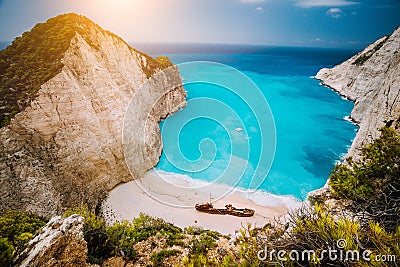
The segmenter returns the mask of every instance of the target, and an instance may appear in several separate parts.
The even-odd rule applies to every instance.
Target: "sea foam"
[[[163,171],[164,170],[155,170],[159,176],[168,182],[177,186],[181,186],[190,187],[196,189],[206,187],[212,184],[213,188],[224,189],[218,191],[226,191],[230,194],[239,193],[242,197],[250,200],[256,204],[261,206],[274,207],[286,206],[289,210],[293,210],[299,208],[303,203],[303,202],[290,195],[277,195],[267,192],[263,190],[252,190],[239,187],[235,186],[231,186],[226,184],[218,184],[204,180],[198,179],[194,179],[187,175]],[[210,192],[211,194],[214,192]]]

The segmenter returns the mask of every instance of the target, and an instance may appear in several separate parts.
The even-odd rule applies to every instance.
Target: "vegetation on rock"
[[[164,249],[160,251],[152,254],[151,256],[151,260],[152,260],[154,266],[162,266],[163,264],[164,259],[182,253],[180,250],[172,249]]]
[[[249,225],[246,229],[242,229],[242,233],[236,241],[238,245],[241,262],[244,266],[378,266],[396,266],[400,255],[400,210],[400,135],[392,128],[384,127],[380,131],[382,135],[372,143],[362,148],[362,159],[355,161],[350,158],[344,164],[339,164],[334,168],[330,177],[330,183],[335,197],[342,201],[350,202],[350,212],[339,212],[326,205],[321,201],[313,207],[304,207],[296,212],[290,214],[287,224],[278,223],[261,228],[253,228]],[[334,251],[332,258],[325,253]],[[284,251],[279,256],[278,251]]]
[[[288,224],[291,228],[285,231],[283,225],[278,224],[269,229],[253,229],[249,226],[236,241],[240,247],[240,254],[243,266],[367,266],[371,266],[371,262],[380,257],[385,257],[386,261],[374,262],[374,266],[389,266],[396,263],[396,259],[400,258],[400,249],[399,245],[400,235],[399,228],[394,232],[387,231],[373,220],[364,225],[355,219],[340,215],[334,215],[325,207],[317,205],[314,209],[304,208],[290,215]]]
[[[284,223],[268,224],[261,228],[253,228],[250,224],[243,228],[233,244],[223,247],[219,243],[223,236],[216,232],[188,226],[184,231],[160,219],[156,219],[142,214],[131,222],[118,223],[106,227],[104,222],[99,224],[97,219],[92,218],[86,214],[88,226],[85,231],[85,238],[88,242],[90,259],[99,263],[107,257],[122,256],[126,262],[135,262],[141,256],[134,249],[135,244],[146,242],[152,237],[163,238],[167,240],[161,250],[152,245],[155,250],[148,259],[155,266],[163,266],[169,258],[173,258],[175,264],[182,266],[270,266],[271,264],[281,266],[370,266],[372,261],[383,256],[387,261],[375,261],[373,266],[396,266],[396,261],[400,256],[399,197],[400,137],[393,129],[386,127],[381,129],[381,136],[371,144],[364,147],[362,151],[362,159],[355,161],[348,159],[346,164],[337,165],[332,172],[330,182],[335,197],[352,202],[353,213],[338,213],[322,203],[311,207],[304,207],[289,215],[288,220]],[[110,244],[108,251],[103,249],[104,244]]]
[[[261,228],[254,228],[249,224],[241,230],[234,242],[229,242],[228,238],[214,231],[189,226],[183,230],[161,219],[142,214],[131,221],[116,222],[112,225],[107,225],[104,219],[90,211],[87,207],[76,208],[67,210],[64,215],[79,214],[85,218],[83,233],[88,249],[88,262],[105,266],[111,262],[122,261],[125,265],[132,264],[147,266],[272,266],[372,266],[395,266],[400,256],[399,197],[400,137],[392,128],[381,128],[381,136],[371,144],[364,147],[362,151],[362,159],[355,161],[347,158],[347,163],[336,166],[332,172],[330,181],[335,197],[351,202],[352,212],[340,213],[323,202],[312,207],[304,207],[290,214],[286,222],[270,223]],[[0,218],[0,266],[9,266],[12,262],[14,248],[22,248],[38,229],[45,224],[43,220],[29,213],[11,211]]]
[[[22,251],[25,247],[30,239],[34,236],[38,229],[39,229],[47,223],[44,219],[37,216],[34,213],[11,210],[6,213],[0,217],[0,266],[8,266],[12,263],[13,255]]]
[[[25,109],[37,95],[40,86],[62,71],[63,65],[62,60],[64,53],[68,50],[71,41],[76,34],[80,34],[90,46],[97,50],[101,47],[101,43],[91,36],[94,32],[98,32],[115,37],[120,41],[126,44],[121,38],[110,32],[104,30],[86,17],[72,13],[51,18],[44,23],[38,23],[35,27],[16,38],[10,45],[0,52],[0,127],[6,126],[15,115]],[[173,65],[167,57],[160,57],[156,60],[145,54],[131,48],[129,48],[144,57],[146,64],[142,61],[142,68],[145,73],[149,77],[159,70]]]
[[[100,217],[89,211],[87,207],[70,209],[65,212],[64,217],[67,217],[73,214],[79,214],[85,218],[84,233],[84,237],[88,246],[88,255],[89,263],[93,263],[98,264],[109,258],[116,256],[121,256],[127,261],[135,261],[137,254],[133,246],[142,241],[147,240],[150,236],[165,237],[167,246],[171,247],[183,239],[182,229],[166,222],[160,218],[154,218],[144,214],[141,214],[136,218],[130,222],[126,221],[113,223],[113,225],[107,226],[104,220]]]
[[[88,262],[101,265],[113,258],[122,258],[125,263],[131,263],[136,264],[145,262],[150,263],[154,266],[164,266],[165,262],[174,257],[174,265],[180,262],[184,266],[219,266],[224,263],[233,263],[233,255],[228,253],[225,249],[219,246],[218,242],[224,239],[226,243],[228,237],[222,235],[217,232],[193,227],[188,227],[183,230],[159,218],[154,218],[145,214],[141,214],[136,218],[130,221],[117,222],[111,225],[106,225],[105,221],[100,217],[89,211],[88,207],[80,207],[65,211],[64,218],[74,214],[79,214],[85,218],[84,235],[88,248]],[[210,257],[210,253],[214,255],[218,255],[218,259],[214,257]],[[187,251],[187,256],[183,256],[183,251]]]
[[[352,201],[351,207],[355,212],[359,213],[368,220],[372,219],[378,222],[387,229],[393,231],[400,225],[400,135],[392,128],[385,127],[380,130],[382,135],[372,143],[362,148],[362,159],[355,161],[351,158],[346,159],[346,163],[337,165],[332,172],[330,179],[330,183],[335,197],[341,199],[347,199]]]
[[[63,66],[61,60],[65,52],[68,48],[71,40],[77,32],[84,36],[88,36],[82,25],[94,26],[92,22],[84,17],[74,14],[68,14],[49,19],[46,23],[39,23],[30,31],[24,33],[15,39],[10,46],[0,52],[0,84],[1,106],[0,121],[2,126],[7,125],[12,117],[27,107],[38,91],[40,86],[60,72]],[[87,42],[90,39],[86,38]]]

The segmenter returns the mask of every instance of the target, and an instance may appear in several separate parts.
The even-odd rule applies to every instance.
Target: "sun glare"
[[[134,0],[98,0],[100,1],[96,1],[96,5],[97,5],[101,7],[105,7],[114,9],[115,8],[127,8],[136,4],[140,1]]]
[[[155,0],[88,0],[84,1],[78,0],[70,0],[74,7],[73,12],[84,15],[97,22],[100,26],[117,34],[128,41],[139,39],[148,40],[152,40],[155,33],[158,38],[162,33],[159,31],[166,25],[162,22],[166,20],[171,21],[170,13],[168,10],[176,8],[177,0],[165,0],[161,1]]]

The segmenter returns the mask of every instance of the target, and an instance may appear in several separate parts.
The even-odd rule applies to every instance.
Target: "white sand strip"
[[[221,233],[234,235],[235,231],[241,228],[242,225],[246,226],[248,222],[259,227],[263,226],[270,221],[287,214],[288,210],[284,203],[274,204],[277,206],[264,206],[256,204],[248,198],[250,193],[246,193],[235,191],[229,193],[229,188],[225,186],[216,184],[206,187],[190,188],[189,182],[181,181],[179,186],[173,185],[159,178],[156,172],[153,170],[147,173],[142,179],[122,184],[113,189],[104,203],[103,208],[107,218],[108,223],[125,220],[131,220],[141,212],[155,217],[159,217],[180,227],[197,226],[207,229],[215,230]],[[212,189],[212,196],[222,196],[218,199],[213,201],[214,208],[222,208],[227,204],[231,204],[237,208],[250,208],[255,210],[255,216],[244,218],[227,215],[215,215],[198,212],[194,208],[194,203],[203,203],[209,201],[210,188]]]

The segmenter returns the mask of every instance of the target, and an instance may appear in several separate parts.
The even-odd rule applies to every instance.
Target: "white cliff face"
[[[349,156],[357,157],[362,146],[369,143],[379,136],[378,129],[386,125],[389,125],[399,130],[400,126],[400,27],[389,36],[381,38],[374,43],[368,46],[365,50],[339,65],[331,69],[321,69],[315,77],[321,80],[323,84],[332,88],[349,99],[355,102],[354,108],[351,114],[351,118],[359,124],[359,130],[348,153]]]
[[[6,210],[12,208],[30,210],[46,216],[55,215],[66,207],[86,203],[93,205],[117,184],[139,177],[132,177],[125,164],[122,142],[122,131],[124,116],[134,93],[147,78],[149,70],[148,62],[149,58],[131,48],[120,39],[101,30],[91,29],[90,37],[96,44],[100,44],[98,48],[90,45],[78,33],[72,40],[70,46],[63,59],[64,66],[61,72],[41,86],[38,95],[24,111],[16,115],[10,124],[0,130],[0,209]],[[154,116],[156,122],[174,112],[185,105],[185,92],[182,87],[177,87],[170,95],[166,95],[154,108]],[[161,151],[161,144],[158,125],[153,125],[149,140],[154,140],[151,145],[153,158],[159,158]],[[138,165],[142,168],[139,173],[143,173],[156,164],[158,160],[149,164],[147,159],[138,158]],[[139,113],[146,108],[142,101],[138,103],[136,111]],[[179,70],[172,73],[179,79]],[[158,83],[153,86],[164,86]]]

